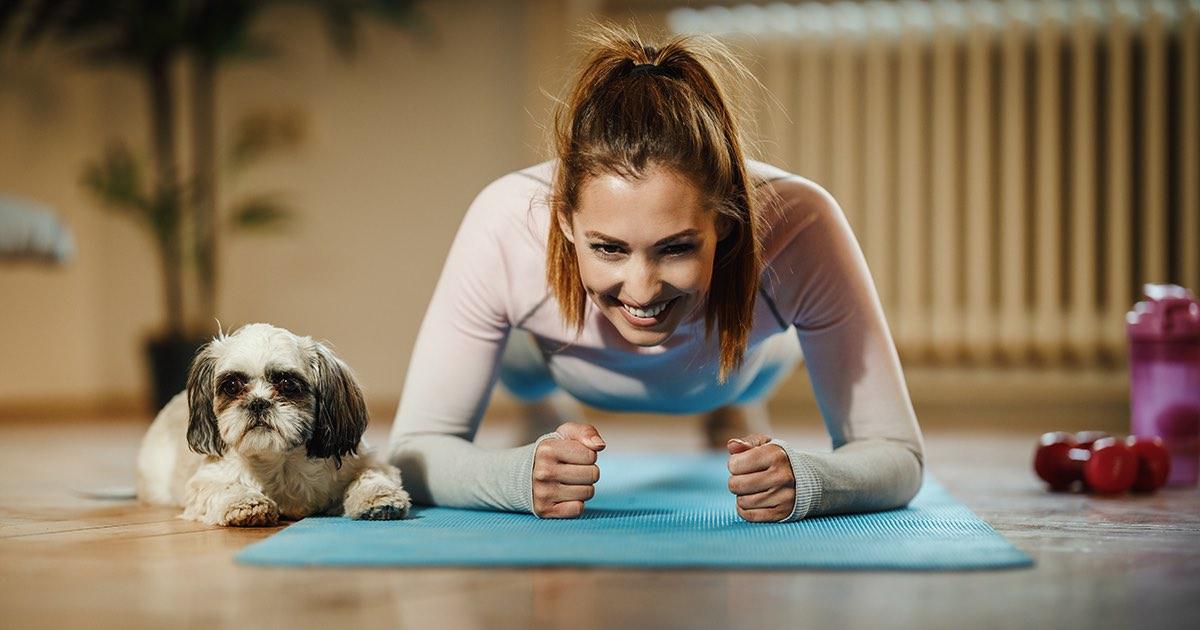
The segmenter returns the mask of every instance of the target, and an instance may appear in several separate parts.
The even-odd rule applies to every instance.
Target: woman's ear
[[[730,235],[734,227],[734,220],[723,214],[717,214],[716,219],[716,228],[718,239],[716,240],[721,241]]]
[[[565,212],[557,212],[556,215],[558,227],[565,239],[573,245],[574,245],[574,236],[571,221]]]

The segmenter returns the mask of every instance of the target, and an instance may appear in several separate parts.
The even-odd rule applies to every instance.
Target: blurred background
[[[198,337],[260,320],[328,340],[361,377],[376,421],[391,421],[417,330],[455,230],[473,196],[493,178],[550,157],[544,126],[577,57],[571,32],[595,17],[637,24],[644,33],[709,32],[733,44],[761,81],[744,100],[759,157],[817,181],[839,199],[866,252],[923,421],[969,424],[1028,417],[1042,427],[1061,421],[1120,431],[1129,422],[1125,316],[1147,281],[1200,287],[1200,0],[1129,0],[745,3],[605,0],[238,2],[9,2],[0,8],[0,245],[0,419],[153,415],[155,364],[174,388]],[[805,373],[780,388],[772,407],[805,416],[816,414]],[[500,391],[493,404],[512,404]]]

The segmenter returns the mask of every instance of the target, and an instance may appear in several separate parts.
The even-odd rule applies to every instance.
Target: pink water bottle
[[[1200,469],[1200,303],[1190,291],[1176,285],[1148,284],[1143,287],[1148,299],[1137,303],[1127,315],[1127,328],[1130,342],[1131,394],[1131,434],[1161,437],[1171,456],[1171,469],[1166,485],[1196,485]]]

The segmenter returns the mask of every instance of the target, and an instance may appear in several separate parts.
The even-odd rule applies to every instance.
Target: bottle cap
[[[1180,286],[1169,284],[1145,284],[1143,290],[1148,299],[1138,302],[1126,316],[1128,335],[1133,340],[1156,341],[1200,341],[1200,303],[1190,291]]]

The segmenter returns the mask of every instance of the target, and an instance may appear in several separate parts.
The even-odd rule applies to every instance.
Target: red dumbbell
[[[1131,488],[1136,478],[1138,470],[1138,459],[1126,444],[1111,437],[1096,439],[1090,451],[1082,449],[1073,449],[1069,454],[1073,460],[1080,458],[1084,459],[1083,470],[1083,480],[1085,487],[1100,493],[1113,494],[1125,492]]]
[[[1170,472],[1170,456],[1161,439],[1156,436],[1131,436],[1126,438],[1126,444],[1137,458],[1138,464],[1136,477],[1132,487],[1133,491],[1152,492],[1165,484]]]
[[[1069,433],[1060,431],[1046,433],[1042,435],[1035,453],[1034,468],[1037,475],[1049,484],[1052,491],[1067,491],[1074,482],[1080,478],[1078,472],[1075,467],[1069,464],[1068,452],[1077,445],[1076,437]]]
[[[1082,431],[1074,434],[1074,438],[1076,443],[1076,447],[1086,449],[1090,449],[1095,442],[1100,439],[1111,437],[1109,433],[1102,431]]]
[[[1054,490],[1066,490],[1076,481],[1081,481],[1087,489],[1106,494],[1124,492],[1132,486],[1138,471],[1138,459],[1127,445],[1108,436],[1084,442],[1090,444],[1090,448],[1080,448],[1078,437],[1062,432],[1051,432],[1043,435],[1035,454],[1034,468],[1037,473]],[[1088,439],[1094,436],[1080,436]]]

